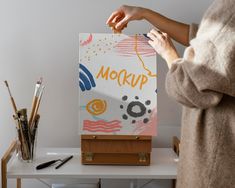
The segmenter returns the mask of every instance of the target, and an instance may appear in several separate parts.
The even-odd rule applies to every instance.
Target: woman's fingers
[[[133,6],[123,5],[117,10],[111,14],[111,15],[108,19],[106,23],[107,24],[114,30],[119,31],[121,31],[127,26],[128,22],[132,21],[133,20],[140,20],[144,18],[144,11],[145,9],[141,7],[137,7]]]
[[[155,39],[161,40],[165,40],[167,35],[159,30],[152,29],[147,35],[151,40],[157,40]]]
[[[112,23],[118,23],[120,20],[124,18],[124,15],[119,14],[119,15],[113,18]]]
[[[118,22],[115,28],[118,30],[123,29],[128,23],[130,18],[127,16],[126,15],[123,19]]]
[[[155,50],[161,57],[167,61],[170,66],[172,62],[179,57],[175,48],[169,36],[165,33],[155,29],[152,29],[147,35],[150,39],[148,42]]]
[[[168,34],[163,32],[162,31],[163,36],[168,37]]]
[[[147,32],[147,36],[153,41],[157,40],[156,39],[156,37],[153,33],[149,32],[148,34]]]
[[[161,39],[165,39],[165,36],[162,34],[164,33],[159,30],[152,29],[150,32],[151,33],[157,37],[157,38],[161,40]]]
[[[106,22],[106,24],[108,24],[112,23],[114,18],[121,14],[120,11],[116,11],[114,12],[113,12]]]
[[[121,33],[122,30],[127,27],[128,21],[126,22],[124,18],[124,15],[119,15],[114,18],[113,19],[111,22],[110,24],[109,22],[109,27],[111,27],[111,29],[112,29],[114,33]]]
[[[154,41],[150,40],[148,42],[155,50],[154,45]]]

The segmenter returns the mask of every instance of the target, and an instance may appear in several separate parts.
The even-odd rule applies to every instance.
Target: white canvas
[[[109,34],[81,33],[79,36],[79,104],[79,134],[135,135],[151,135],[153,136],[157,134],[157,73],[156,54],[152,47],[148,44],[148,39],[146,35],[140,34],[129,36],[122,34]]]

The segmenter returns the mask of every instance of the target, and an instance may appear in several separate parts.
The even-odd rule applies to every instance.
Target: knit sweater
[[[205,14],[200,24],[198,31],[196,25],[193,24],[190,29],[190,34],[191,40],[190,45],[185,51],[183,58],[176,60],[167,74],[166,81],[166,88],[168,95],[176,100],[183,105],[180,153],[180,158],[178,167],[177,188],[235,188],[235,0],[215,0]]]

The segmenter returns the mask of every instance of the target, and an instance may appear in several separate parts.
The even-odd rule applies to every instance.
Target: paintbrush
[[[30,126],[31,131],[33,128],[34,122],[39,109],[40,104],[42,97],[42,96],[45,86],[42,86],[40,89],[38,98],[37,103],[36,105],[34,114],[32,120],[32,124],[31,122]]]
[[[37,116],[39,107],[41,102],[42,96],[45,86],[42,86],[40,89],[38,98],[37,103],[35,109],[35,110],[32,121],[30,128],[32,131],[34,123],[36,116]]]
[[[38,80],[35,87],[34,95],[32,103],[32,108],[29,120],[29,125],[31,128],[31,126],[35,112],[37,103],[38,103],[38,99],[40,92],[40,88],[42,83],[42,79],[41,77],[39,82]]]
[[[17,108],[13,97],[11,93],[10,88],[7,81],[5,80],[4,82],[8,90],[10,97],[13,108],[16,115],[17,115]]]
[[[24,147],[25,145],[25,150],[26,160],[31,158],[30,157],[31,153],[30,154],[31,146],[31,139],[30,134],[29,127],[27,119],[27,109],[22,109],[18,111],[18,117],[19,117],[18,121],[22,131],[21,134],[22,132],[22,137],[24,141],[23,144],[25,144]]]
[[[35,121],[34,119],[33,124],[32,128],[33,127],[31,131],[31,157],[34,158],[34,154],[35,150],[34,152],[35,142],[37,131],[38,125],[40,117],[40,116],[38,113],[35,117]]]

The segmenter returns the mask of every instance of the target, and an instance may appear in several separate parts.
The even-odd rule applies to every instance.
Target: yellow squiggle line
[[[141,62],[143,67],[148,73],[149,76],[152,77],[157,77],[157,75],[156,74],[152,74],[152,73],[145,65],[145,64],[138,51],[138,46],[137,41],[138,43],[138,37],[136,33],[135,38],[135,42],[134,51],[135,51],[137,56]]]

